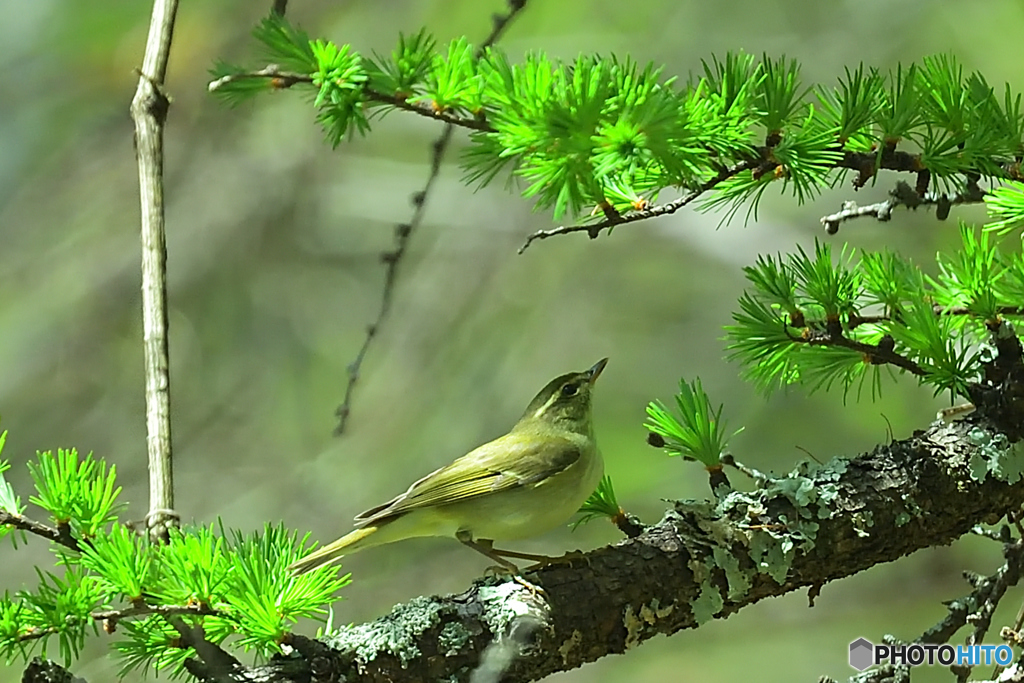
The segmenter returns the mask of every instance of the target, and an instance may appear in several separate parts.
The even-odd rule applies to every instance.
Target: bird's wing
[[[412,484],[407,491],[389,502],[366,511],[354,518],[358,526],[363,526],[416,509],[444,503],[453,503],[497,492],[538,483],[568,468],[581,457],[580,448],[568,439],[517,434],[504,436],[481,446],[450,464],[435,471]]]

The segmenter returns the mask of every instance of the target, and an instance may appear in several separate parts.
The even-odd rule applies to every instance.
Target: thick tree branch
[[[165,538],[168,524],[177,523],[174,512],[170,419],[170,388],[168,367],[166,249],[162,176],[163,172],[163,133],[170,102],[163,90],[177,7],[177,0],[155,0],[153,7],[145,54],[137,88],[130,109],[135,125],[135,141],[140,183],[142,261],[143,330],[146,385],[147,442],[149,459],[150,507],[146,520],[153,538]]]
[[[981,522],[994,522],[1024,504],[1024,448],[1012,444],[978,418],[936,425],[847,461],[838,457],[825,465],[804,464],[785,477],[759,481],[754,492],[732,492],[716,503],[683,501],[640,535],[525,575],[541,592],[513,582],[479,581],[461,595],[416,598],[377,621],[339,630],[313,649],[294,641],[295,654],[249,672],[250,680],[324,680],[373,681],[468,680],[493,642],[511,637],[523,618],[540,624],[512,659],[501,681],[512,683],[531,681],[634,647],[657,634],[669,634],[739,610],[758,601],[806,587],[815,590],[826,583],[931,546],[948,544]]]
[[[24,671],[21,679],[22,683],[86,683],[85,679],[72,675],[70,671],[56,663],[36,656],[28,665]]]

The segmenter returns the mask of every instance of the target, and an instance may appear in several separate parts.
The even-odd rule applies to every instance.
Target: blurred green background
[[[284,91],[231,111],[206,94],[207,70],[216,58],[258,64],[248,35],[271,1],[208,0],[181,5],[166,88],[173,98],[167,130],[166,185],[170,284],[171,366],[177,507],[185,519],[249,529],[280,519],[327,542],[349,529],[352,515],[401,491],[412,480],[510,427],[535,392],[553,376],[611,357],[596,398],[596,430],[623,504],[648,522],[658,521],[666,498],[706,498],[704,473],[644,445],[645,402],[670,398],[679,378],[699,376],[732,425],[746,430],[732,442],[737,458],[763,470],[785,471],[804,456],[852,455],[927,424],[942,404],[910,381],[888,383],[878,403],[794,392],[765,399],[737,377],[739,368],[723,360],[722,329],[743,286],[740,269],[764,252],[785,252],[823,235],[817,219],[848,197],[866,203],[882,199],[894,176],[856,194],[842,187],[801,208],[788,198],[767,198],[756,223],[717,226],[720,217],[687,211],[590,241],[578,234],[535,243],[522,257],[515,254],[527,233],[553,224],[500,183],[475,193],[460,184],[454,157],[466,139],[459,133],[402,268],[391,315],[366,359],[347,436],[331,437],[350,362],[379,303],[383,273],[378,254],[391,246],[394,225],[411,217],[409,197],[426,179],[429,145],[440,129],[434,122],[393,113],[368,138],[328,149],[303,98]],[[115,462],[135,519],[145,515],[147,495],[140,318],[137,176],[128,108],[147,33],[149,2],[130,1],[10,0],[0,28],[0,408],[14,483],[27,498],[26,462],[38,450],[72,445]],[[585,50],[665,63],[668,73],[686,75],[708,57],[739,49],[800,59],[806,83],[828,82],[861,60],[883,68],[949,50],[995,85],[1024,89],[1019,37],[1024,33],[1024,9],[1017,0],[984,0],[971,6],[937,0],[840,2],[724,0],[713,4],[661,0],[532,2],[500,43],[513,56],[539,48],[566,60]],[[968,592],[961,570],[991,571],[999,561],[996,544],[967,539],[825,587],[812,610],[803,594],[765,602],[734,616],[555,677],[562,682],[721,680],[795,681],[847,675],[846,645],[859,636],[913,638],[945,614],[941,602]],[[366,621],[414,595],[461,590],[485,568],[481,558],[450,541],[436,538],[374,549],[345,561],[355,580],[336,607],[339,623]],[[427,26],[442,41],[463,34],[478,42],[502,4],[464,1],[322,2],[292,0],[288,16],[314,35],[352,44],[361,52],[390,51],[399,33]],[[927,263],[937,249],[957,244],[955,221],[939,223],[923,212],[898,212],[893,223],[847,223],[833,240],[868,249],[888,245]],[[518,545],[522,551],[555,552],[616,542],[614,527],[598,522]],[[49,561],[47,548],[35,542],[25,549],[0,548],[0,587],[12,590],[35,583],[33,565]],[[116,669],[100,636],[73,670],[93,682],[113,679]],[[0,681],[18,681],[22,665],[0,666]],[[1014,594],[993,623],[1012,622]],[[953,215],[978,222],[984,213],[975,208]],[[917,680],[947,680],[935,669]]]

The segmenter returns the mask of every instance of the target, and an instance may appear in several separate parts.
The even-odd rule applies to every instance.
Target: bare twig
[[[875,204],[860,206],[855,202],[851,201],[844,202],[839,212],[823,216],[820,220],[828,235],[837,233],[842,222],[863,217],[871,217],[881,222],[890,221],[893,210],[900,205],[914,210],[921,207],[937,207],[937,213],[940,220],[946,219],[950,206],[966,204],[975,204],[983,202],[987,193],[980,189],[976,183],[968,183],[964,190],[951,197],[943,193],[929,192],[921,196],[906,182],[898,181],[895,188],[889,192],[889,199]]]
[[[272,13],[283,17],[286,12],[288,0],[273,0],[271,11]]]
[[[119,610],[108,610],[93,612],[87,617],[92,621],[102,621],[107,632],[111,633],[115,630],[117,622],[125,619],[139,616],[158,615],[165,617],[172,617],[183,615],[225,616],[224,613],[205,605],[200,604],[192,605],[154,605],[143,604]],[[15,639],[19,642],[26,642],[40,639],[58,633],[59,629],[53,627],[36,630],[20,635]]]
[[[445,109],[438,109],[426,103],[408,101],[407,97],[377,91],[370,88],[363,88],[360,93],[363,101],[384,104],[412,113],[466,129],[492,133],[493,129],[482,116],[471,118],[464,117]],[[298,84],[313,85],[315,81],[311,75],[285,71],[275,64],[270,64],[263,68],[255,71],[228,74],[210,82],[207,87],[209,92],[215,92],[230,84],[240,81],[259,79],[273,80],[273,89],[281,90],[290,88]]]
[[[799,343],[805,343],[811,346],[829,346],[849,349],[863,354],[865,361],[875,365],[884,364],[893,365],[920,377],[926,374],[923,368],[912,360],[898,353],[881,341],[877,344],[870,344],[853,340],[839,332],[832,332],[808,330],[807,334],[801,337],[791,336],[792,341]]]
[[[586,231],[591,239],[596,239],[602,230],[610,230],[619,225],[632,223],[673,213],[686,206],[722,182],[746,170],[754,169],[764,163],[761,159],[743,161],[731,166],[723,168],[713,177],[704,182],[700,187],[673,201],[662,205],[658,205],[625,214],[614,214],[598,222],[587,224],[578,224],[537,231],[528,236],[524,244],[519,248],[520,255],[536,240],[543,240],[558,235]]]
[[[278,64],[270,64],[262,69],[250,72],[228,74],[209,83],[207,87],[209,92],[214,92],[229,84],[240,81],[258,79],[273,79],[275,89],[287,89],[296,84],[313,84],[313,78],[308,74],[282,71]]]
[[[928,644],[939,644],[948,642],[958,630],[969,623],[975,623],[977,642],[981,641],[990,624],[992,613],[1008,587],[1014,585],[1019,581],[1024,557],[1024,544],[1019,540],[1004,545],[1004,555],[1006,562],[989,577],[974,577],[971,582],[974,590],[969,594],[961,598],[947,602],[947,615],[936,624],[923,633],[917,642]]]
[[[170,384],[168,371],[166,253],[162,175],[163,171],[163,132],[170,101],[163,91],[178,1],[174,0],[155,0],[153,8],[143,63],[130,109],[135,125],[135,144],[139,170],[141,213],[143,329],[146,382],[147,432],[150,486],[150,513],[147,517],[151,537],[166,538],[167,525],[175,518],[164,513],[174,507],[170,421]]]
[[[422,222],[427,198],[437,178],[455,126],[460,125],[478,130],[491,130],[487,123],[477,119],[467,120],[446,119],[444,112],[434,112],[429,108],[411,104],[400,98],[391,98],[388,102],[394,106],[443,120],[445,124],[441,133],[431,146],[430,170],[424,187],[412,195],[413,214],[408,222],[397,225],[394,231],[395,245],[392,250],[381,254],[381,259],[385,266],[384,282],[380,306],[375,320],[367,326],[366,335],[358,352],[347,368],[347,382],[343,400],[336,412],[339,421],[335,431],[336,436],[344,433],[350,415],[353,395],[360,376],[361,366],[370,347],[390,309],[399,266],[406,252],[409,240]],[[497,41],[518,13],[524,9],[527,0],[509,0],[507,13],[493,15],[491,32],[477,50],[477,57]],[[378,96],[385,97],[380,93],[373,93]]]
[[[71,550],[76,551],[81,550],[78,542],[70,533],[70,529],[63,527],[55,528],[19,515],[0,510],[0,526],[10,526],[14,528],[23,530],[64,546]]]

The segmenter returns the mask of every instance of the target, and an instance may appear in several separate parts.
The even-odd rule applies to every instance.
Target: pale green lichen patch
[[[760,572],[768,575],[780,585],[784,583],[795,555],[795,545],[789,537],[776,537],[773,533],[765,531],[752,533],[750,547],[750,557]]]
[[[712,553],[716,566],[725,573],[728,587],[728,596],[730,600],[736,600],[745,595],[750,588],[752,583],[751,572],[741,569],[737,557],[730,549],[721,547],[713,547]]]
[[[758,574],[767,575],[781,585],[785,582],[797,551],[813,551],[820,528],[820,521],[842,513],[835,508],[840,496],[840,484],[849,467],[849,460],[836,457],[824,464],[808,461],[800,462],[793,471],[782,477],[761,476],[754,479],[758,487],[752,491],[732,491],[706,512],[694,501],[678,502],[676,509],[695,522],[703,534],[688,534],[684,528],[680,533],[688,543],[711,552],[696,551],[694,555],[706,559],[689,563],[701,592],[693,609],[698,624],[721,611],[723,600],[722,591],[710,581],[711,570],[716,568],[724,573],[727,584],[726,597],[731,600],[740,598],[748,592]],[[869,514],[853,519],[857,533],[867,535],[874,522]],[[745,546],[753,566],[745,568],[737,554],[738,546]]]
[[[897,526],[902,526],[908,523],[917,517],[920,517],[924,512],[912,497],[908,493],[904,492],[901,496],[901,501],[903,505],[904,509],[896,515],[895,522]]]
[[[721,611],[724,605],[724,601],[717,587],[709,581],[705,581],[700,586],[700,594],[690,604],[691,609],[695,622],[699,626],[711,620],[717,614]]]
[[[462,625],[456,622],[448,622],[442,629],[438,636],[438,652],[446,656],[454,656],[460,653],[471,639],[470,635]]]
[[[381,652],[387,652],[397,657],[403,666],[422,654],[417,644],[421,634],[441,622],[442,606],[434,598],[418,597],[397,607],[390,613],[374,622],[342,628],[322,639],[325,644],[340,651],[353,653],[358,661],[365,662],[370,661]]]
[[[579,630],[573,630],[571,636],[557,649],[562,658],[563,665],[568,665],[570,654],[582,644],[583,636]]]
[[[644,626],[638,615],[631,604],[627,604],[623,616],[623,624],[626,631],[626,636],[624,646],[626,650],[631,649],[643,641]]]
[[[675,604],[670,603],[662,608],[659,599],[655,598],[648,604],[644,604],[636,611],[631,603],[626,606],[623,616],[623,624],[626,630],[625,649],[629,650],[644,640],[648,629],[656,625],[660,620],[668,617],[675,610]]]
[[[869,537],[870,534],[867,529],[874,526],[873,512],[871,510],[854,512],[851,516],[854,531],[859,537],[864,538]]]
[[[975,448],[969,462],[971,477],[980,482],[990,475],[1008,484],[1013,484],[1024,478],[1024,448],[1019,444],[1011,444],[1004,434],[975,427],[967,435],[968,440]]]
[[[695,583],[700,585],[700,594],[692,601],[690,606],[695,620],[698,626],[710,620],[721,610],[724,603],[718,587],[711,582],[711,568],[699,559],[691,558],[687,564],[693,573]]]

